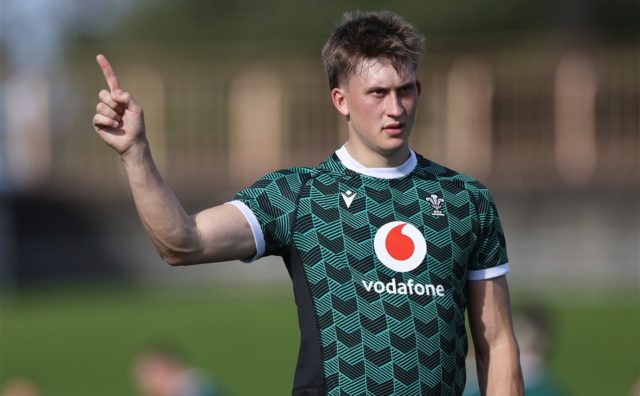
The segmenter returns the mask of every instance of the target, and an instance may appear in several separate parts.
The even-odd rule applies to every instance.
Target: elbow
[[[157,252],[161,256],[162,260],[171,266],[185,266],[200,263],[199,259],[201,259],[203,250],[203,246],[199,239],[192,234],[185,236],[177,236],[170,238],[156,238],[152,237],[152,241]]]
[[[164,262],[173,267],[182,266],[186,266],[201,263],[198,259],[199,255],[199,251],[195,250],[191,251],[172,249],[161,249],[157,249],[160,256]]]
[[[160,256],[164,262],[173,267],[176,266],[181,266],[188,265],[187,261],[184,258],[174,255],[160,253]]]
[[[488,361],[494,353],[499,353],[503,356],[509,356],[518,360],[520,354],[517,341],[512,331],[505,331],[500,334],[496,334],[486,338],[474,338],[474,347],[477,358]]]

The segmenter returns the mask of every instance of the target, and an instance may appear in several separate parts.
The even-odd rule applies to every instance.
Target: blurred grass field
[[[295,304],[287,286],[277,290],[268,289],[216,290],[212,287],[186,290],[104,288],[64,291],[41,290],[4,297],[0,305],[0,386],[13,376],[32,378],[45,396],[96,396],[135,395],[131,373],[132,358],[140,348],[152,341],[160,340],[173,343],[184,351],[193,364],[215,375],[216,380],[232,395],[285,395],[290,393],[299,339]],[[557,333],[551,366],[558,381],[574,395],[628,395],[632,384],[640,373],[640,304],[637,291],[626,293],[587,295],[555,295],[544,298],[544,305],[549,308]],[[515,295],[513,309],[531,300],[523,295]]]

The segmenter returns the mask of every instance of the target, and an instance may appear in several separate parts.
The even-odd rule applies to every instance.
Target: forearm
[[[524,388],[519,357],[519,353],[516,340],[512,337],[509,337],[503,341],[494,343],[491,347],[484,350],[480,348],[476,350],[476,361],[479,383],[482,394],[486,396],[507,395],[524,395]]]
[[[197,229],[194,219],[186,214],[183,208],[162,177],[154,162],[147,141],[133,147],[121,156],[127,175],[135,205],[141,220],[147,232],[161,256],[171,264],[175,264],[177,259],[201,248]]]
[[[512,326],[510,301],[507,281],[505,276],[495,278],[469,282],[468,286],[469,294],[469,321],[475,349],[479,384],[483,395],[488,396],[504,395],[508,396],[524,394],[518,347]]]
[[[256,244],[252,228],[240,210],[231,205],[221,205],[204,210],[193,216],[188,216],[175,196],[164,181],[153,160],[145,134],[144,116],[142,107],[130,94],[122,89],[114,71],[106,57],[98,55],[96,59],[101,68],[110,90],[101,90],[98,95],[100,100],[96,107],[93,123],[96,132],[102,140],[119,154],[126,170],[134,201],[141,220],[146,230],[163,259],[172,265],[185,265],[252,257],[256,252]]]

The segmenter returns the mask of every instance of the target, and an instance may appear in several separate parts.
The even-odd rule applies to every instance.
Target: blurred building
[[[424,86],[420,112],[413,137],[413,146],[430,158],[478,177],[496,188],[514,190],[593,188],[638,188],[640,75],[638,47],[515,52],[427,53],[419,74]],[[148,123],[148,132],[157,162],[175,187],[188,196],[232,191],[270,170],[288,166],[315,164],[346,140],[346,126],[330,104],[325,76],[318,58],[271,59],[252,62],[238,60],[218,61],[164,57],[151,49],[136,48],[114,54],[113,61],[126,88],[143,103]],[[91,119],[102,78],[91,57],[83,63],[71,65],[70,93],[63,103],[55,103],[62,120],[45,111],[40,122],[58,129],[44,134],[32,155],[50,160],[37,185],[30,188],[72,193],[77,197],[127,194],[119,164],[91,133]],[[39,81],[40,101],[51,101],[56,82]],[[12,128],[12,111],[7,111],[7,127]]]

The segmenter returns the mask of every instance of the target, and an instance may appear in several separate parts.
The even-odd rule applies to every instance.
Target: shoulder
[[[239,195],[243,196],[252,196],[256,197],[263,194],[271,195],[276,194],[281,195],[294,200],[307,182],[317,176],[320,172],[319,168],[307,167],[292,167],[275,171],[268,173],[261,177],[250,187],[240,191]]]
[[[455,190],[463,190],[467,191],[475,198],[482,196],[487,197],[491,197],[488,188],[478,180],[470,176],[442,165],[426,158],[416,153],[419,170],[424,173],[426,177],[433,178],[442,184],[444,188]]]
[[[257,181],[265,181],[263,182],[275,181],[283,179],[293,179],[298,178],[301,180],[307,179],[314,176],[319,172],[318,168],[310,167],[292,167],[290,168],[282,169],[270,172],[261,177]]]
[[[308,167],[292,167],[290,168],[282,169],[268,173],[261,177],[256,183],[267,185],[276,182],[286,181],[292,183],[305,181],[316,176],[319,172],[318,168]]]

